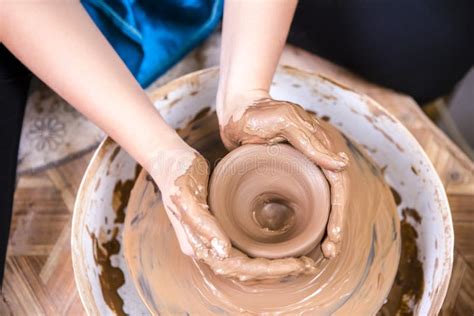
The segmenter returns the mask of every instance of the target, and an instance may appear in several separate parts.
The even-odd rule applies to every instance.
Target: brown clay
[[[133,190],[127,213],[124,240],[127,263],[136,285],[147,306],[153,314],[169,314],[186,313],[199,315],[213,313],[234,314],[239,313],[256,314],[269,313],[292,314],[375,314],[381,307],[389,291],[395,276],[400,253],[400,228],[394,200],[388,187],[384,182],[381,173],[353,142],[343,136],[334,128],[325,122],[321,122],[334,152],[346,152],[350,162],[344,172],[323,172],[330,186],[331,202],[331,213],[328,224],[328,233],[338,237],[339,255],[331,259],[324,256],[319,245],[302,258],[268,259],[253,260],[234,248],[228,259],[221,260],[213,259],[206,263],[191,258],[182,254],[172,228],[165,212],[159,192],[155,193],[152,183],[146,180],[146,173],[141,174]],[[220,142],[216,119],[208,116],[209,124],[201,124],[202,129],[190,129],[186,139],[211,162],[211,168],[215,166],[215,161],[224,155],[225,150]],[[266,280],[238,281],[244,273],[248,274],[242,279],[253,279],[252,276],[266,273],[276,278]],[[281,279],[281,277],[298,268],[311,269],[313,273],[302,275],[294,273]],[[252,268],[242,271],[241,266],[250,260]],[[285,224],[292,215],[282,217]],[[330,226],[332,221],[341,224]],[[270,261],[273,269],[267,269]],[[333,202],[347,201],[343,204]]]
[[[232,151],[218,164],[211,177],[209,195],[209,206],[231,240],[234,246],[253,257],[271,258],[298,257],[306,254],[318,245],[325,232],[330,206],[330,198],[329,187],[323,174],[318,167],[298,151],[285,143],[271,146],[261,145],[244,145]]]

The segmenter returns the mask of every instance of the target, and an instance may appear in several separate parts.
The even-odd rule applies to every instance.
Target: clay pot
[[[239,147],[228,154],[219,163],[212,173],[209,192],[209,203],[211,209],[235,246],[252,257],[278,258],[305,255],[319,243],[324,233],[330,206],[330,196],[327,182],[320,169],[302,154],[289,145],[279,144],[274,146],[256,145],[246,145]]]

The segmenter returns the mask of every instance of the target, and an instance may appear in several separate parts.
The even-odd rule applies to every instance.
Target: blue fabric
[[[190,51],[204,40],[214,29],[222,17],[223,0],[81,0],[82,4],[96,24],[143,87],[147,86],[180,60]]]

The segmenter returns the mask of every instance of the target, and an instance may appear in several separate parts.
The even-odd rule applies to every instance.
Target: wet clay
[[[319,244],[325,232],[330,206],[330,195],[328,183],[320,169],[300,152],[285,143],[271,146],[257,145],[242,145],[224,157],[212,174],[209,187],[209,206],[235,247],[253,257],[272,258],[299,257],[305,255]]]
[[[124,302],[117,290],[125,284],[125,277],[121,268],[113,265],[111,257],[119,254],[121,246],[118,236],[125,219],[125,209],[128,203],[130,197],[130,193],[142,168],[138,163],[135,167],[135,174],[133,178],[124,181],[120,180],[115,185],[112,196],[112,206],[115,213],[115,217],[113,221],[113,228],[106,231],[100,230],[98,234],[89,232],[93,247],[94,253],[94,259],[96,263],[100,268],[99,279],[102,294],[105,302],[112,311],[117,315],[126,315],[123,309]],[[109,159],[111,164],[120,151],[120,147],[117,146]],[[108,223],[107,216],[104,223]],[[98,183],[101,182],[99,177]]]
[[[123,271],[119,267],[115,267],[112,265],[111,256],[119,254],[120,248],[120,244],[117,238],[118,228],[114,228],[111,238],[107,238],[105,232],[101,231],[98,237],[94,233],[90,233],[93,244],[95,262],[101,269],[99,276],[100,285],[104,300],[111,310],[117,315],[126,315],[123,309],[124,302],[118,293],[117,289],[125,284],[125,279]]]
[[[422,296],[424,288],[424,283],[423,268],[422,264],[418,258],[418,250],[416,242],[418,235],[414,227],[409,223],[408,218],[412,218],[416,223],[421,223],[421,217],[415,209],[407,208],[402,210],[401,233],[402,249],[398,271],[394,283],[385,303],[377,315],[391,316],[390,315],[414,315],[414,308],[420,300]]]
[[[314,273],[260,281],[241,281],[215,274],[207,264],[182,254],[171,225],[166,215],[159,192],[155,192],[153,184],[146,180],[146,173],[142,172],[135,185],[127,211],[124,240],[126,260],[136,286],[146,305],[153,314],[234,314],[239,313],[256,314],[269,313],[292,314],[375,314],[381,307],[389,291],[395,276],[400,253],[400,236],[399,221],[391,191],[384,182],[381,173],[357,146],[325,122],[321,122],[336,152],[347,152],[350,163],[344,171],[347,178],[343,183],[348,194],[347,204],[338,221],[342,223],[339,255],[331,259],[324,256],[319,244],[306,255],[313,261]],[[198,129],[188,128],[187,141],[210,161],[212,170],[218,160],[227,153],[220,140],[216,117],[212,115],[202,119]],[[238,269],[239,261],[234,260],[232,265],[220,267],[230,270],[221,273],[227,275],[234,269]],[[235,248],[230,256],[249,260],[243,255]]]

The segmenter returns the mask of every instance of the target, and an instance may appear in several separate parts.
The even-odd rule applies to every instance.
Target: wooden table
[[[82,315],[84,311],[75,287],[70,250],[70,226],[75,194],[92,153],[75,160],[32,176],[23,176],[19,179],[15,198],[14,213],[3,291],[0,295],[0,315],[12,314],[17,315]],[[452,278],[443,309],[441,314],[474,315],[474,212],[474,163],[427,118],[413,99],[409,97],[367,82],[346,70],[299,49],[286,47],[281,62],[308,71],[319,72],[369,95],[385,107],[403,123],[413,134],[428,154],[443,182],[447,192],[452,212],[455,234],[455,257]]]

